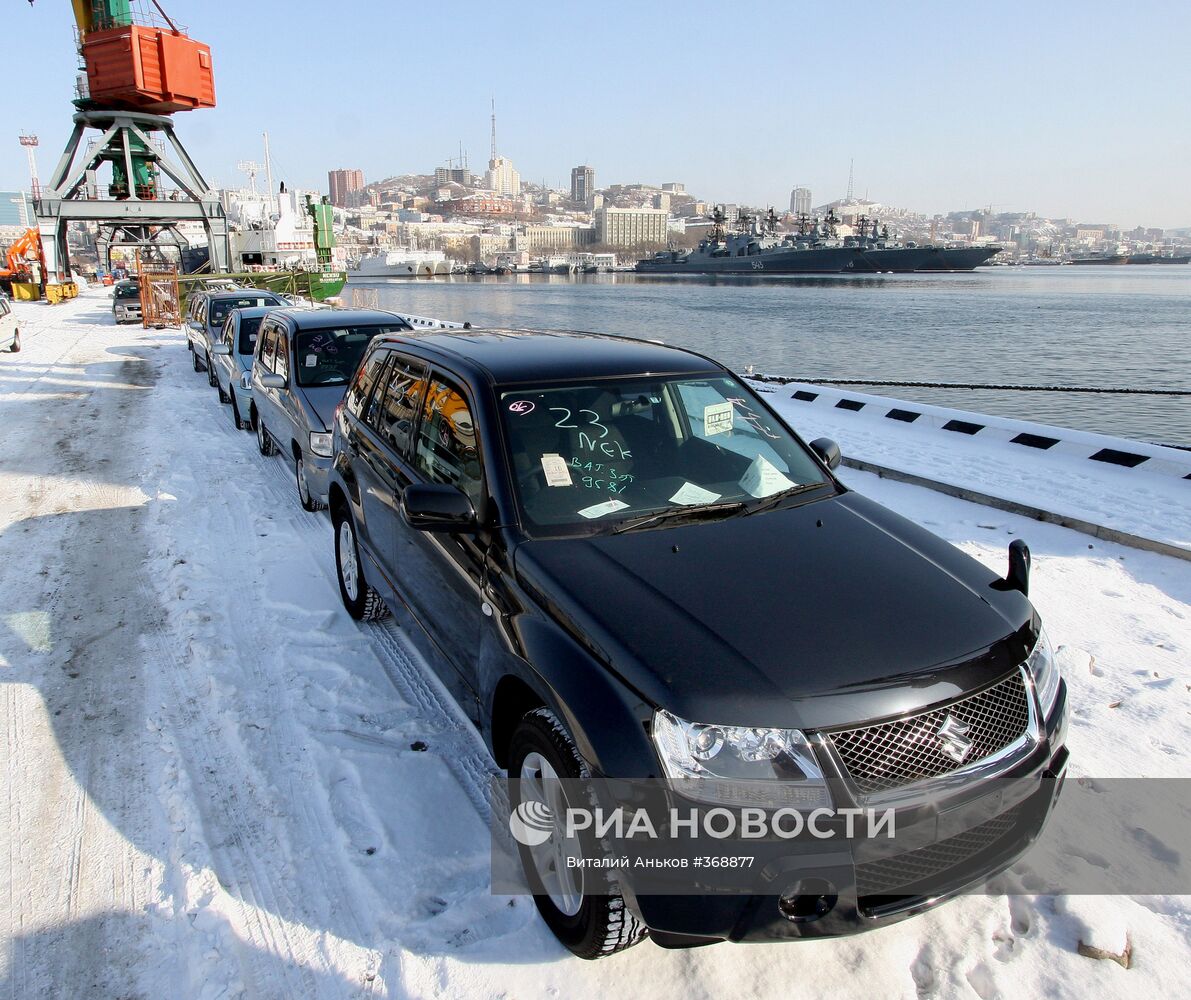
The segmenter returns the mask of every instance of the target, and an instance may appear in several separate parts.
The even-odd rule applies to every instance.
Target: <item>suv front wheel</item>
[[[565,839],[561,822],[567,809],[581,806],[567,798],[591,776],[568,731],[552,711],[540,707],[524,716],[511,737],[509,768],[510,783],[509,808],[514,812],[525,805],[529,812],[555,818],[556,825],[546,843],[531,847],[517,842],[522,865],[540,915],[561,943],[581,959],[596,959],[622,951],[640,942],[648,931],[628,907],[615,882],[608,879],[605,869],[568,866],[567,858],[599,855],[600,844],[586,835]]]

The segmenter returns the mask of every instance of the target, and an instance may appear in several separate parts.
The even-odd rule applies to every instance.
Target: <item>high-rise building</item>
[[[803,187],[795,187],[792,191],[790,199],[790,211],[796,215],[809,215],[811,211],[811,192],[809,188]]]
[[[632,246],[649,243],[664,244],[668,237],[668,212],[656,209],[622,209],[611,207],[603,207],[595,210],[594,215],[597,243],[618,246]]]
[[[595,192],[595,173],[592,167],[583,165],[572,168],[571,175],[571,200],[586,204]]]
[[[519,195],[521,190],[521,181],[519,173],[509,159],[498,156],[489,161],[489,169],[486,175],[486,187],[500,195],[513,196]]]
[[[364,179],[362,171],[358,169],[337,169],[328,172],[329,193],[331,204],[341,207],[348,207],[354,202],[350,197],[364,187]]]

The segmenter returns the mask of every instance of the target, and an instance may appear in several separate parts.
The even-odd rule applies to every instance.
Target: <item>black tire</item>
[[[353,519],[345,506],[338,505],[332,513],[335,543],[335,558],[339,588],[343,605],[353,619],[365,621],[382,619],[388,615],[389,610],[378,592],[368,584],[363,572]],[[345,580],[345,560],[343,556],[346,544],[351,546],[350,553],[357,571],[354,598],[350,592],[352,588]]]
[[[238,406],[237,400],[233,391],[230,396],[230,400],[234,424],[237,429],[246,430],[251,429],[250,422],[241,416]]]
[[[256,436],[259,454],[268,458],[276,453],[276,445],[268,433],[259,412],[253,409],[252,421]]]
[[[19,329],[14,332],[14,338],[12,343],[8,349],[10,353],[19,353],[22,347],[20,333]]]
[[[295,457],[295,472],[300,504],[305,511],[316,512],[325,509],[326,505],[311,493],[304,475],[304,462],[300,450]]]
[[[191,348],[192,365],[194,372],[199,372],[203,370],[197,353]]]
[[[218,379],[208,354],[205,358],[205,366],[208,378],[208,384],[212,387],[218,387]]]
[[[228,393],[224,391],[221,384],[219,383],[217,377],[217,388],[219,399],[222,404],[226,404],[230,402],[231,398]]]
[[[605,957],[632,947],[647,936],[648,930],[627,905],[616,884],[603,869],[586,869],[584,877],[603,879],[598,894],[584,894],[575,915],[567,915],[557,907],[544,887],[532,860],[529,848],[519,843],[518,848],[526,877],[543,920],[562,944],[578,957],[589,960]],[[580,781],[591,777],[568,731],[553,712],[546,708],[537,708],[523,717],[510,739],[509,778],[520,777],[523,764],[531,753],[539,754],[553,767],[560,778]],[[520,803],[519,786],[510,781],[508,806],[514,811]],[[584,844],[584,852],[596,857],[600,852],[599,843],[589,839]]]

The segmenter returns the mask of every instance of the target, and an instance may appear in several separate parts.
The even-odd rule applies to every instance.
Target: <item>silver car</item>
[[[315,309],[270,309],[261,322],[252,367],[250,417],[262,456],[279,452],[293,463],[301,505],[308,511],[321,510],[326,504],[332,452],[331,429],[334,411],[343,397],[369,342],[378,334],[412,330],[412,326],[395,313],[372,310]]]
[[[113,317],[117,324],[132,322],[140,323],[142,319],[142,308],[140,294],[139,281],[125,279],[118,282],[113,286],[113,303],[112,307]]]
[[[235,427],[246,430],[251,428],[250,418],[252,397],[251,371],[259,329],[264,316],[271,310],[267,307],[233,308],[228,314],[218,339],[211,346],[211,369],[215,375],[220,401],[231,405]]]
[[[196,292],[188,305],[186,327],[188,345],[192,353],[192,365],[195,371],[207,371],[209,385],[216,388],[217,382],[211,361],[213,344],[219,340],[226,318],[231,309],[282,306],[288,304],[273,292],[254,289],[217,290]]]

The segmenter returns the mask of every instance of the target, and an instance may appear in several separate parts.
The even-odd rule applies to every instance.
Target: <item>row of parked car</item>
[[[308,510],[329,509],[341,601],[357,620],[394,613],[481,733],[499,766],[508,769],[513,833],[527,884],[547,925],[574,954],[594,959],[651,937],[663,946],[827,936],[880,927],[928,908],[1014,862],[1036,838],[1049,814],[1066,769],[1066,691],[1038,616],[1028,600],[1028,552],[1017,542],[1004,579],[932,534],[846,488],[836,477],[840,449],[826,438],[806,444],[752,387],[709,357],[643,340],[563,332],[426,328],[392,312],[295,308],[268,292],[237,288],[192,295],[186,323],[192,361],[266,457],[277,453],[293,466],[299,503]],[[597,803],[612,811],[608,778],[654,783],[676,802],[707,810],[761,801],[825,810],[837,825],[850,809],[893,808],[898,840],[846,840],[812,859],[792,848],[732,892],[711,892],[688,866],[647,885],[622,868],[602,868],[608,842],[564,826],[569,810]]]

